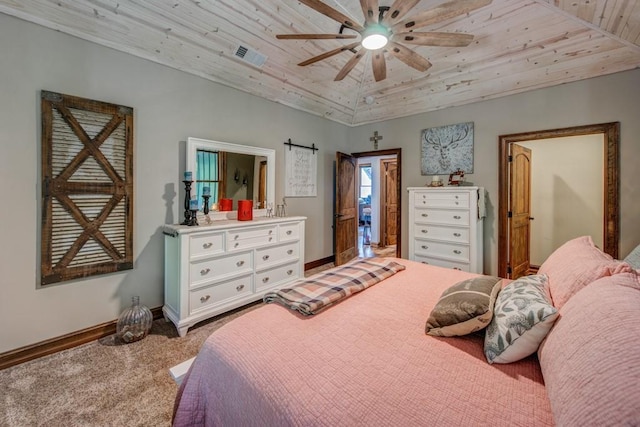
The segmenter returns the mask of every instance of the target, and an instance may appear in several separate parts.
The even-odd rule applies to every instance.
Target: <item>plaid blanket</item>
[[[381,258],[371,258],[367,259],[360,259],[297,281],[290,287],[266,293],[264,297],[264,303],[277,302],[304,315],[313,315],[325,308],[373,285],[405,269],[405,266],[394,261]]]

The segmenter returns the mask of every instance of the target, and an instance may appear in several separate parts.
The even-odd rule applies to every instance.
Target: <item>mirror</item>
[[[202,196],[203,186],[210,187],[211,197],[209,201],[209,208],[213,211],[217,210],[217,204],[220,198],[233,199],[233,210],[237,209],[238,200],[253,200],[254,209],[266,209],[268,203],[274,205],[275,195],[275,150],[211,140],[189,137],[186,146],[186,171],[191,171],[194,183],[192,189],[192,195],[197,197],[201,209],[203,200]]]

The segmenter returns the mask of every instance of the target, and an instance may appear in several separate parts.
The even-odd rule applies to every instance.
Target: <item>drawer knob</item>
[[[455,198],[457,199],[460,197],[457,195],[455,195]]]
[[[241,260],[236,263],[237,267],[240,267],[244,265],[245,263],[245,261],[243,260]]]
[[[288,270],[287,273],[287,275],[289,275],[293,274],[293,270]]]
[[[452,234],[456,237],[461,237],[461,234],[459,233],[454,233]]]
[[[456,249],[457,250],[453,250],[453,253],[457,254],[461,254],[462,253],[461,251]]]
[[[426,250],[426,249],[430,248],[428,246],[424,245],[422,245],[421,248]]]
[[[457,201],[454,203],[457,205],[459,205],[459,202]]]
[[[208,249],[212,247],[213,245],[213,243],[204,243],[203,246],[204,249]]]
[[[269,230],[269,233],[267,234],[271,235],[273,232],[273,230]]]
[[[273,239],[273,237],[269,237],[268,241],[269,240],[270,243]]]
[[[271,257],[269,255],[265,255],[261,258],[265,261],[267,260]]]
[[[245,286],[244,284],[240,284],[242,285],[238,285],[236,288],[237,291],[239,292],[243,290]]]
[[[206,269],[202,269],[200,273],[202,274],[200,275],[205,275],[209,273],[212,270],[209,268],[204,268]]]
[[[286,233],[287,235],[291,235],[292,234],[292,230],[288,230]]]
[[[457,215],[454,215],[453,218],[458,220],[461,219],[461,216]]]
[[[239,245],[239,244],[237,241],[234,245],[234,247],[238,247]]]
[[[424,213],[422,213],[421,216],[426,218],[427,216],[428,218],[428,214]]]
[[[269,281],[269,277],[264,277],[262,280],[263,283],[267,283]]]
[[[200,298],[201,303],[204,303],[210,299],[210,295],[207,295]]]
[[[290,248],[287,252],[288,256],[289,255],[293,254],[293,250],[291,249]]]
[[[236,241],[239,237],[239,235],[235,235],[234,238]]]
[[[427,232],[428,234],[428,230],[426,229],[422,229],[421,232],[426,234]]]

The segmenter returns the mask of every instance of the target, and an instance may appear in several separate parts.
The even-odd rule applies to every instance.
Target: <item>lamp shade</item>
[[[372,50],[376,50],[381,48],[385,46],[388,42],[389,36],[389,32],[387,28],[379,24],[375,24],[367,27],[362,34],[363,38],[362,41],[362,45],[365,49]]]

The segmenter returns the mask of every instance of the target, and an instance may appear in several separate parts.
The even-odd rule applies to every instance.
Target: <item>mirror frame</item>
[[[259,147],[238,144],[220,141],[210,140],[193,137],[188,137],[186,147],[186,171],[192,171],[194,177],[197,177],[197,171],[196,152],[200,149],[212,151],[219,151],[267,157],[266,196],[266,203],[272,203],[275,207],[275,182],[276,154],[275,150]],[[254,209],[254,212],[259,212],[266,211],[266,209]]]
[[[508,232],[508,193],[509,183],[508,179],[510,144],[528,140],[547,139],[562,137],[597,134],[603,134],[604,165],[602,170],[604,187],[603,226],[603,251],[617,259],[618,255],[619,233],[619,183],[620,179],[618,166],[619,158],[620,122],[605,123],[565,128],[520,133],[499,136],[499,181],[498,185],[499,197],[498,222],[498,276],[509,278],[507,269],[509,237]]]

